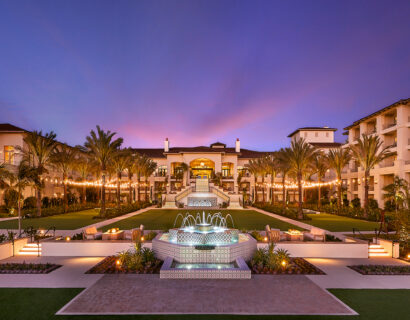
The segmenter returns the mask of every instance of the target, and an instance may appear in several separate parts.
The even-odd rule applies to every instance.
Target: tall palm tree
[[[37,216],[41,216],[41,210],[42,190],[44,186],[44,183],[42,179],[42,175],[48,172],[47,166],[51,163],[51,157],[55,150],[57,145],[56,134],[52,131],[43,135],[42,131],[33,131],[27,133],[23,140],[26,147],[17,147],[17,149],[21,151],[23,155],[23,161],[25,161],[36,170],[37,177],[34,179],[37,199],[36,203],[37,209]]]
[[[286,149],[281,148],[276,154],[277,161],[278,167],[278,172],[280,172],[282,176],[282,196],[283,212],[285,212],[286,208],[286,177],[290,170],[289,154],[290,152],[289,148],[284,148]]]
[[[349,148],[339,148],[337,149],[330,149],[327,155],[327,160],[330,168],[334,170],[338,179],[339,183],[337,187],[338,209],[340,210],[342,203],[342,186],[341,182],[342,176],[342,172],[343,168],[347,166],[351,159],[351,153]]]
[[[150,189],[150,183],[149,178],[155,171],[157,166],[156,162],[150,159],[148,159],[148,160],[145,164],[143,171],[144,179],[145,177],[145,201],[147,201],[148,195],[148,189]]]
[[[114,139],[116,132],[106,131],[102,130],[98,125],[96,126],[97,132],[91,129],[90,135],[86,137],[86,141],[84,145],[89,154],[97,161],[101,170],[102,185],[101,208],[101,215],[104,216],[106,207],[105,200],[105,187],[107,170],[110,162],[117,151],[123,143],[123,139],[121,138]]]
[[[322,152],[318,152],[313,156],[311,165],[312,169],[312,173],[317,175],[318,189],[318,202],[317,206],[319,211],[320,211],[321,203],[321,184],[324,177],[326,173],[329,168],[329,166],[327,158]]]
[[[370,136],[363,134],[361,138],[359,139],[357,144],[349,146],[351,150],[353,156],[363,169],[365,181],[364,182],[365,195],[364,204],[364,217],[367,218],[368,216],[368,203],[369,181],[370,171],[376,165],[392,154],[389,152],[390,146],[382,147],[383,142],[379,138],[378,136]]]
[[[68,205],[67,184],[67,180],[69,172],[74,168],[75,162],[77,159],[78,152],[77,149],[72,148],[64,144],[59,144],[55,149],[54,153],[50,156],[51,164],[61,172],[63,181],[63,185],[64,191],[63,200],[64,212],[68,212]]]
[[[128,165],[129,157],[128,159],[129,152],[126,148],[122,150],[118,150],[114,155],[111,162],[112,166],[115,171],[117,178],[117,207],[120,208],[121,192],[121,182],[122,174],[126,169]]]
[[[188,185],[188,181],[189,167],[187,163],[183,162],[180,165],[180,169],[182,172],[183,177],[185,174],[186,176],[186,185]],[[183,186],[183,183],[182,184]]]
[[[274,202],[274,189],[273,187],[276,174],[276,173],[278,169],[278,160],[276,156],[276,153],[268,153],[270,154],[266,155],[264,159],[266,171],[270,176],[270,185],[271,183],[270,190],[271,203],[273,206]]]
[[[393,183],[386,186],[382,189],[386,192],[384,195],[385,198],[394,200],[396,214],[397,212],[399,207],[400,201],[401,203],[406,199],[406,195],[408,192],[408,184],[406,180],[401,178],[395,175]]]
[[[131,150],[130,150],[127,155],[127,163],[126,168],[128,179],[129,187],[129,191],[128,202],[130,205],[133,201],[133,197],[132,180],[133,176],[137,169],[137,160],[138,154],[133,154]]]
[[[297,182],[298,186],[298,198],[299,196],[298,205],[298,219],[303,219],[302,197],[302,179],[303,175],[308,169],[311,163],[312,159],[315,156],[316,150],[308,143],[303,139],[301,137],[300,139],[292,141],[289,153],[289,160],[290,166],[296,175]]]
[[[37,174],[36,169],[28,165],[27,161],[23,160],[19,164],[14,172],[10,172],[9,177],[9,183],[8,188],[17,191],[18,197],[17,205],[18,211],[18,235],[21,236],[21,209],[23,200],[22,196],[24,191],[26,187],[30,185],[36,180]]]
[[[83,182],[81,200],[84,205],[86,202],[86,185],[85,183],[90,174],[93,172],[93,161],[90,157],[85,154],[82,154],[77,160],[75,163],[75,169],[77,173],[78,173],[80,177],[82,182]]]
[[[142,155],[137,155],[135,165],[136,163],[136,167],[137,181],[137,201],[140,202],[140,197],[141,177],[143,176],[145,167],[147,162],[149,161],[149,158],[144,154],[140,154]]]
[[[258,177],[260,174],[260,168],[259,164],[256,159],[251,159],[245,166],[248,170],[254,177],[255,183],[255,199],[253,199],[254,202],[258,202],[259,199],[258,194]]]
[[[262,178],[262,202],[265,203],[265,177],[268,171],[266,163],[264,160],[264,158],[259,158],[256,160],[259,171],[259,173]]]

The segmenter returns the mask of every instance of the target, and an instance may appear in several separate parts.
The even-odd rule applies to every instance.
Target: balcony
[[[353,169],[352,167],[350,171],[353,172],[358,172],[358,167],[354,167]]]
[[[395,163],[394,161],[385,161],[385,162],[380,164],[379,167],[381,168],[392,167],[396,164]]]
[[[368,136],[376,133],[376,128],[369,130],[364,134],[368,135]]]
[[[397,122],[393,122],[389,124],[385,124],[383,127],[383,130],[391,128],[397,125]]]
[[[356,184],[357,185],[353,185],[353,191],[358,191],[358,185]]]
[[[369,185],[369,191],[374,191],[374,185]]]
[[[229,175],[225,176],[223,176],[222,179],[225,180],[230,180],[234,179],[233,176]]]

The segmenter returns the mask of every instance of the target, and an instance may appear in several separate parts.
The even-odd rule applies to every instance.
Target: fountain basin
[[[251,272],[243,258],[237,258],[234,262],[227,264],[213,264],[207,263],[197,264],[179,263],[169,257],[165,260],[160,272],[160,278],[163,279],[251,279]]]

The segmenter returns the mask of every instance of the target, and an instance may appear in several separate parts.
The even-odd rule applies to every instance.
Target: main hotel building
[[[135,153],[145,154],[158,164],[154,174],[147,178],[151,187],[147,196],[152,198],[161,193],[165,207],[175,207],[178,202],[187,205],[199,206],[212,194],[217,204],[228,203],[231,208],[241,207],[243,188],[251,198],[256,198],[256,192],[262,193],[261,188],[254,188],[263,181],[261,177],[255,177],[247,170],[246,165],[252,159],[263,157],[267,153],[241,148],[239,138],[231,148],[224,143],[216,142],[209,146],[187,147],[172,147],[169,140],[165,139],[163,148],[134,148]],[[321,127],[308,127],[300,128],[291,133],[288,137],[292,139],[303,138],[313,146],[325,152],[332,148],[345,148],[355,143],[362,134],[379,136],[385,146],[391,146],[392,156],[385,160],[371,171],[370,186],[370,197],[376,199],[382,207],[384,203],[383,194],[383,187],[393,182],[394,175],[410,181],[410,99],[405,99],[392,104],[356,121],[345,128],[345,133],[348,137],[345,144],[334,142],[334,136],[335,128]],[[24,137],[27,131],[10,124],[0,124],[0,161],[5,163],[12,167],[16,166],[21,158],[17,146],[24,147]],[[353,161],[343,171],[342,182],[347,191],[348,200],[358,197],[364,199],[363,169]],[[63,191],[60,174],[51,168],[45,180],[44,196],[52,197],[61,196]],[[216,173],[221,173],[221,185],[217,186],[209,182],[208,178],[212,177]],[[188,166],[188,171],[181,177],[178,173],[183,162]],[[330,180],[336,179],[333,172],[327,172],[325,179]],[[282,196],[281,190],[276,190],[274,196],[276,200],[281,200]],[[265,189],[266,200],[270,200],[269,188],[266,184]],[[27,189],[25,196],[34,195],[34,190]],[[290,193],[290,201],[294,199],[296,191]],[[281,183],[280,175],[276,177],[276,182]],[[3,194],[0,190],[0,201],[3,201]],[[271,177],[266,177],[264,181],[269,182]],[[238,174],[243,178],[238,182]]]

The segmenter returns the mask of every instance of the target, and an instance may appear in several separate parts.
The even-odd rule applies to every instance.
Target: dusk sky
[[[243,147],[259,150],[273,150],[289,144],[288,134],[300,126],[327,126],[339,128],[335,140],[344,141],[343,128],[362,117],[396,101],[410,96],[410,1],[307,1],[181,1],[85,1],[44,1],[0,0],[0,123],[8,122],[29,130],[56,131],[59,140],[73,145],[82,144],[90,130],[98,124],[105,129],[115,131],[124,138],[124,146],[143,147],[162,147],[164,138],[169,137],[172,146],[207,145],[215,141],[222,141],[233,147],[235,138],[240,138]]]

